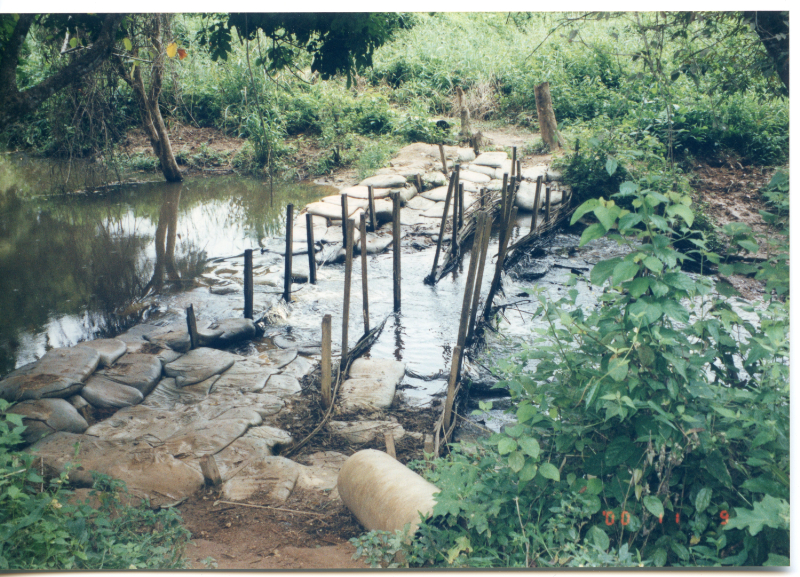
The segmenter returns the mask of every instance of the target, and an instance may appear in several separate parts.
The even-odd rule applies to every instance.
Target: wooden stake
[[[362,303],[364,324],[364,333],[369,333],[369,315],[368,292],[367,267],[367,250],[366,227],[366,215],[362,211],[360,218],[361,250]]]
[[[434,449],[434,440],[433,435],[429,434],[425,434],[424,439],[423,451],[425,456],[429,456],[433,455]]]
[[[520,178],[521,180],[521,161],[519,160],[517,160],[517,169],[516,174],[519,180]]]
[[[386,453],[391,457],[396,459],[396,453],[394,440],[393,436],[391,432],[384,432],[384,438],[386,446]]]
[[[444,430],[447,430],[450,424],[453,403],[454,401],[455,388],[458,378],[458,373],[461,356],[461,347],[456,345],[453,350],[453,354],[451,362],[451,370],[449,378],[442,425]]]
[[[531,232],[535,231],[537,228],[538,213],[539,209],[540,195],[542,183],[542,175],[537,176],[537,180],[535,196],[533,208],[533,213],[531,223]]]
[[[371,231],[374,232],[377,230],[376,214],[375,209],[375,204],[373,188],[372,186],[368,186],[368,202],[369,206],[370,216]]]
[[[549,223],[551,215],[551,189],[548,185],[546,188],[546,194],[545,199],[546,197],[545,214],[545,223]]]
[[[422,179],[420,173],[416,174],[415,179],[417,187],[417,193],[420,194],[423,190],[423,184]]]
[[[305,217],[306,221],[308,259],[309,263],[309,280],[311,284],[316,284],[316,271],[315,248],[315,244],[313,232],[313,218],[310,213],[306,213]]]
[[[189,333],[190,339],[190,348],[193,349],[197,348],[199,345],[199,337],[197,329],[195,314],[192,303],[186,308],[187,322],[187,328]]]
[[[505,221],[507,208],[507,195],[508,177],[509,177],[508,173],[504,173],[501,191],[501,207],[500,220],[502,224]],[[502,225],[501,227],[501,233],[502,231]]]
[[[449,207],[456,177],[456,173],[454,171],[450,177],[448,189],[446,196],[442,218],[440,226],[440,230],[432,269],[431,273],[427,279],[435,282],[434,276],[436,271],[441,250]]]
[[[343,309],[342,340],[341,348],[342,352],[341,357],[341,366],[346,366],[346,361],[348,350],[348,333],[349,315],[350,295],[352,271],[352,256],[353,248],[352,244],[353,234],[353,220],[342,221],[345,226],[346,244],[345,271],[345,279]]]
[[[347,203],[347,194],[343,192],[340,196],[341,201],[342,213],[343,244],[346,248],[348,240],[347,237],[348,229],[346,224],[349,217],[349,213]]]
[[[393,243],[394,287],[394,311],[400,310],[401,304],[401,271],[400,254],[401,250],[400,241],[400,197],[398,192],[392,192],[391,196],[393,203]]]
[[[474,288],[477,265],[480,257],[477,240],[479,239],[477,233],[473,243],[473,250],[471,251],[470,260],[464,292],[461,315],[457,340],[457,344],[459,348],[463,349],[466,339],[470,316],[470,310],[472,302],[472,296]],[[476,231],[483,230],[485,219],[487,218],[486,213],[479,213],[477,222]],[[461,369],[459,365],[457,372]]]
[[[286,208],[286,234],[285,257],[284,284],[284,292],[283,297],[286,302],[291,302],[292,265],[293,233],[293,204],[288,204]]]
[[[253,318],[253,249],[246,249],[244,252],[244,318],[251,319]]]
[[[464,216],[464,188],[463,183],[459,183],[459,203],[458,219],[459,221],[458,226],[459,232],[463,226]]]
[[[217,487],[222,484],[222,478],[215,460],[214,455],[208,454],[200,460],[200,465],[203,476],[215,487]]]
[[[495,294],[498,289],[507,245],[510,238],[510,226],[506,226],[504,230],[501,230],[500,242],[498,250],[498,258],[492,283],[485,302],[483,315],[485,319],[488,319],[491,309],[491,304]],[[517,209],[513,208],[510,215],[509,222],[515,218]]]
[[[480,252],[474,290],[466,342],[470,342],[473,336],[479,302],[483,274],[488,250],[488,245],[491,234],[491,219],[487,216],[484,221],[483,228],[476,231],[476,235],[472,250],[477,250]]]
[[[446,176],[447,174],[447,167],[444,149],[443,144],[438,144],[442,164],[443,168],[443,172]]]
[[[518,174],[515,169],[516,169],[517,163],[517,147],[515,146],[513,147],[512,148],[512,158],[511,175],[512,177]]]
[[[322,325],[322,332],[321,391],[324,405],[327,409],[331,404],[332,362],[331,323],[331,315],[327,314],[323,316]]]

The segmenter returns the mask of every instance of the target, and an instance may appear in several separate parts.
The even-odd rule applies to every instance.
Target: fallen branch
[[[215,501],[215,505],[219,503],[254,508],[272,510],[291,513],[320,517],[325,516],[321,514],[290,509],[277,507],[273,507],[262,505],[258,505],[246,503],[232,502],[223,500],[219,500]]]

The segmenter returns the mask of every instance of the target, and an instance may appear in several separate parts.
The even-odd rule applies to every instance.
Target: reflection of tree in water
[[[145,287],[144,293],[148,293],[151,289],[160,292],[163,287],[165,272],[169,282],[178,282],[180,278],[175,262],[175,249],[177,234],[177,221],[182,183],[167,184],[160,211],[155,237],[155,246],[156,260],[152,277]]]

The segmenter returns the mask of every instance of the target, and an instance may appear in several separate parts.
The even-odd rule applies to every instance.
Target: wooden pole
[[[486,200],[485,197],[486,193],[486,189],[482,188],[479,195],[480,207],[482,210],[485,209]]]
[[[326,408],[330,407],[331,401],[332,363],[331,324],[331,315],[327,314],[323,316],[322,325],[322,343],[321,390],[324,404]]]
[[[487,216],[484,221],[483,230],[479,229],[476,233],[476,239],[474,242],[473,250],[480,250],[479,258],[472,303],[467,335],[467,342],[470,342],[473,336],[479,302],[482,280],[488,249],[488,245],[491,235],[491,219]]]
[[[393,436],[391,432],[384,432],[384,438],[386,446],[386,453],[391,457],[396,459],[396,452],[394,440]]]
[[[517,169],[516,174],[519,180],[520,178],[521,180],[521,161],[519,160],[517,160]]]
[[[499,248],[498,249],[498,258],[492,283],[485,303],[483,316],[487,320],[491,309],[491,304],[495,294],[498,289],[507,245],[510,238],[510,226],[506,226],[501,232]],[[516,213],[516,207],[511,212],[509,221],[514,220]]]
[[[511,175],[512,177],[518,174],[515,169],[516,169],[517,161],[517,147],[515,146],[513,147],[512,148],[512,158]]]
[[[419,174],[420,173],[416,174],[415,179],[417,187],[417,192],[418,194],[422,192],[423,186],[421,175]]]
[[[438,240],[432,269],[428,279],[433,279],[436,271],[441,250],[449,207],[456,177],[456,173],[454,172],[450,175],[450,179],[443,212]]]
[[[244,252],[244,318],[251,319],[253,318],[253,249],[246,249]]]
[[[531,232],[535,231],[537,227],[538,213],[539,209],[540,195],[542,183],[542,175],[537,176],[537,180],[535,196],[533,208],[533,213],[531,223]]]
[[[458,227],[459,231],[463,227],[464,219],[464,188],[463,183],[459,183],[459,225]]]
[[[190,339],[190,348],[193,349],[197,348],[199,345],[199,337],[197,329],[195,314],[192,303],[186,308],[187,328],[189,333]]]
[[[393,203],[393,240],[394,290],[394,311],[400,310],[401,302],[401,271],[400,254],[401,250],[400,241],[400,197],[398,192],[392,192],[391,196]]]
[[[507,208],[507,195],[508,177],[509,177],[508,173],[504,173],[501,191],[501,211],[500,218],[501,224],[505,221],[506,214]],[[502,224],[501,225],[502,230]]]
[[[449,427],[451,418],[452,408],[454,400],[455,388],[458,378],[458,374],[461,356],[461,347],[456,345],[453,350],[453,354],[451,362],[451,370],[448,382],[447,393],[443,417],[443,429],[445,430]]]
[[[458,207],[460,180],[460,164],[455,164],[456,183],[454,189],[453,211],[452,230],[452,238],[451,242],[453,247],[454,254],[458,254]]]
[[[551,215],[551,189],[548,185],[546,188],[546,194],[545,199],[546,197],[545,214],[545,223],[549,223]]]
[[[219,471],[214,455],[208,454],[200,460],[200,465],[202,473],[205,479],[211,482],[211,483],[215,488],[222,484],[222,477]]]
[[[368,202],[369,206],[370,216],[371,231],[374,232],[377,230],[376,216],[375,209],[374,192],[372,186],[368,186]]]
[[[462,304],[462,309],[457,340],[457,345],[462,351],[465,344],[470,317],[470,310],[473,299],[472,298],[474,288],[477,265],[480,257],[480,251],[478,247],[478,234],[473,240],[473,249],[470,256],[470,261],[467,276]],[[482,230],[487,217],[485,213],[479,213],[477,221],[476,231]],[[460,372],[460,361],[459,364],[456,374]]]
[[[447,174],[447,167],[444,149],[443,144],[439,144],[438,146],[439,148],[440,156],[443,168],[443,172],[446,176]]]
[[[283,297],[286,302],[291,302],[292,261],[293,237],[293,204],[288,204],[286,210],[286,234],[285,257],[284,286],[284,292]]]
[[[341,201],[342,213],[343,244],[346,248],[348,240],[347,238],[348,230],[347,223],[349,216],[347,201],[347,194],[343,192],[340,196]]]
[[[313,230],[313,217],[310,213],[306,213],[305,217],[306,219],[306,231],[309,268],[309,280],[311,284],[316,284],[316,271],[315,248],[315,244]]]
[[[366,228],[366,214],[362,211],[360,218],[361,250],[362,303],[364,324],[364,333],[369,333],[369,315],[368,292],[367,265],[367,251]]]
[[[349,220],[344,221],[347,241],[346,244],[345,269],[345,279],[343,309],[342,340],[341,348],[342,352],[341,357],[341,367],[346,366],[346,359],[348,351],[348,335],[349,315],[350,295],[352,272],[352,258],[353,248],[352,244],[353,234],[353,221]]]

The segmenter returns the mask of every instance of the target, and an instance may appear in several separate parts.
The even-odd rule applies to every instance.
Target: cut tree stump
[[[534,88],[538,119],[542,140],[548,145],[551,150],[555,150],[564,146],[564,142],[557,129],[557,124],[552,105],[549,87],[549,82],[545,82],[538,85]]]

